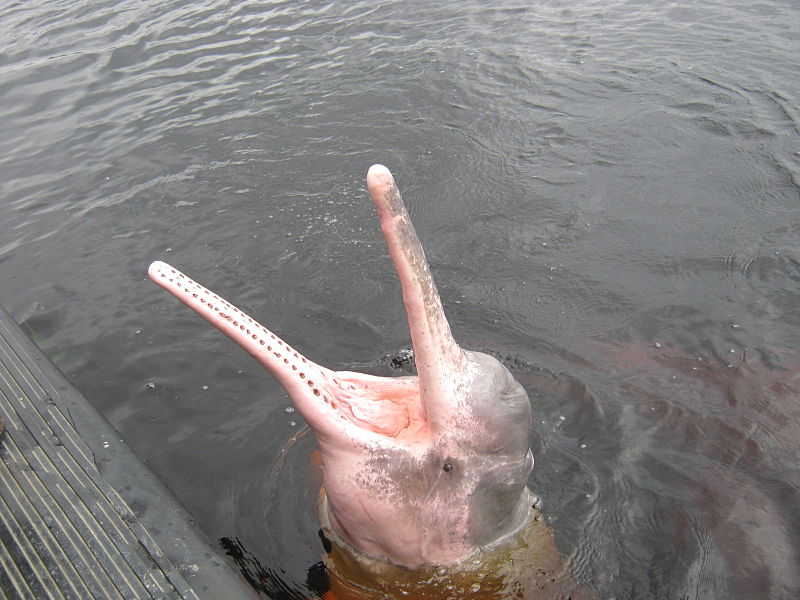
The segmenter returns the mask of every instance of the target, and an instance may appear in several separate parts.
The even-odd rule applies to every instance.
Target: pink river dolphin
[[[369,597],[379,587],[408,585],[397,580],[432,581],[423,573],[447,574],[439,592],[403,589],[401,597],[444,597],[460,586],[460,597],[496,597],[521,579],[539,578],[526,584],[532,589],[563,579],[563,562],[526,486],[534,461],[529,445],[531,406],[525,390],[499,361],[489,355],[462,349],[453,337],[425,255],[390,171],[380,164],[368,169],[367,186],[378,213],[388,249],[400,280],[418,376],[410,377],[381,377],[346,371],[332,371],[309,360],[252,318],[166,263],[153,262],[148,276],[244,348],[280,382],[315,435],[323,460],[323,483],[319,513],[324,533],[335,543],[326,566],[351,584],[330,597]],[[382,571],[384,584],[363,583]],[[357,593],[373,585],[373,592]]]

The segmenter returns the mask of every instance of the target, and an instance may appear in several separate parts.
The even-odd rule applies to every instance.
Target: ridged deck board
[[[8,313],[0,306],[0,412],[7,429],[0,446],[0,592],[6,598],[112,599],[117,598],[199,599],[208,598],[254,598],[254,593],[194,529],[185,511],[126,446],[119,436],[22,332]],[[158,540],[149,533],[147,525],[155,525]],[[145,507],[138,516],[129,506]],[[128,490],[126,499],[117,490]]]

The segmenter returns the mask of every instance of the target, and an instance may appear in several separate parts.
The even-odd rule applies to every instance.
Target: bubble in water
[[[479,592],[481,588],[480,584],[476,583],[473,583],[470,588],[470,591],[474,593],[475,593]]]

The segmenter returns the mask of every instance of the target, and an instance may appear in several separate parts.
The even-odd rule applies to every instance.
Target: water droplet
[[[150,389],[155,389],[155,383],[153,382],[148,382],[146,385],[147,388]]]
[[[558,419],[561,421],[565,421],[566,419],[566,417],[562,415],[559,415]]]
[[[584,449],[588,446],[584,443],[581,443],[579,447],[582,449]]]
[[[481,588],[480,584],[476,583],[475,583],[471,585],[470,590],[470,591],[474,593],[479,592]]]
[[[136,329],[135,331],[134,329],[134,334],[137,335],[142,333],[142,330],[140,329]]]
[[[659,342],[655,342],[654,346],[657,348],[661,348],[661,343]]]
[[[202,388],[204,390],[208,390],[208,385],[203,385]]]
[[[284,409],[286,413],[290,414],[295,412],[295,408],[291,406],[289,406]]]

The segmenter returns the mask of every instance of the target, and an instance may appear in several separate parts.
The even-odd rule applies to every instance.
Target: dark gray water
[[[257,317],[310,357],[328,367],[388,372],[385,359],[409,344],[401,298],[362,179],[368,165],[379,161],[393,169],[425,247],[456,336],[465,345],[499,354],[528,389],[535,409],[533,487],[579,580],[603,598],[790,599],[800,595],[800,89],[800,9],[793,0],[656,2],[640,0],[517,3],[447,2],[36,1],[3,3],[0,16],[0,300],[186,505],[201,527],[235,557],[266,596],[303,597],[308,569],[319,560],[309,459],[314,444],[280,387],[242,352],[145,279],[146,266],[155,258],[169,261]]]

